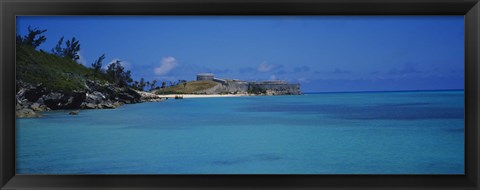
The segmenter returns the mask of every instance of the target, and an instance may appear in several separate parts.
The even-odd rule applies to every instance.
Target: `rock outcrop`
[[[40,112],[51,110],[68,109],[68,110],[89,109],[113,109],[125,104],[137,103],[149,101],[161,101],[162,99],[155,95],[150,93],[136,91],[127,87],[121,88],[108,83],[100,83],[96,81],[87,81],[85,85],[86,90],[82,91],[64,92],[47,90],[42,84],[36,85],[32,85],[21,81],[17,81],[16,108],[16,117],[39,117],[41,116]]]
[[[158,95],[153,93],[141,91],[136,91],[137,93],[141,95],[140,101],[141,100],[143,102],[158,102],[166,100],[166,98],[162,98]]]

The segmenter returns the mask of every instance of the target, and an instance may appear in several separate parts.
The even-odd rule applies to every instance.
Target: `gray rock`
[[[71,92],[67,93],[58,91],[52,91],[40,85],[33,85],[17,80],[16,109],[19,116],[31,117],[42,111],[62,109],[97,109],[101,108],[110,109],[116,108],[126,103],[137,103],[147,101],[161,101],[161,99],[142,100],[142,96],[134,90],[125,87],[121,88],[105,82],[86,80],[86,86],[84,91],[78,92]]]
[[[112,109],[116,107],[112,104],[113,103],[108,102],[104,104],[102,104],[102,108]]]
[[[32,110],[37,111],[44,111],[41,107],[41,105],[40,104],[35,102],[36,103],[33,103],[30,107]]]
[[[45,88],[40,85],[38,85],[34,87],[27,88],[24,94],[25,99],[26,99],[31,102],[35,102],[36,101],[41,97],[47,93]]]
[[[113,105],[115,108],[119,107],[123,105],[123,103],[119,102],[114,102]]]
[[[40,114],[36,112],[31,109],[25,108],[26,109],[22,109],[16,110],[16,117],[20,118],[37,117],[41,117],[41,114]]]
[[[43,98],[44,100],[45,105],[54,110],[59,109],[76,109],[80,108],[80,107],[85,100],[86,94],[81,92],[79,92],[69,93],[63,94],[56,92],[55,93],[51,93],[47,95]]]
[[[130,89],[122,89],[118,94],[117,92],[118,100],[119,101],[129,104],[132,103],[137,103],[141,102],[141,95],[134,90]]]
[[[40,105],[44,105],[43,97],[45,96],[43,96],[37,100],[36,103],[39,103]]]
[[[77,110],[69,112],[69,115],[77,115],[80,113],[78,112],[80,111]]]
[[[89,103],[93,103],[98,104],[106,100],[105,94],[104,96],[101,92],[96,91],[92,93],[87,93],[86,98],[86,100],[85,101]]]
[[[87,103],[86,105],[85,103],[85,108],[88,109],[96,109],[97,108],[96,104],[91,103]]]
[[[31,107],[32,103],[27,101],[26,99],[25,101],[21,101],[19,102],[17,107],[15,108],[18,109],[24,109],[28,108],[29,109]]]

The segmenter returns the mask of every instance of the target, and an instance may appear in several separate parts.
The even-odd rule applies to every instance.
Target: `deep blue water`
[[[46,112],[42,118],[17,119],[16,167],[19,174],[464,174],[464,91],[426,91],[420,92],[342,93],[308,94],[297,96],[237,97],[172,100],[156,103],[133,104],[110,110],[82,110],[79,115],[72,116],[66,111]]]

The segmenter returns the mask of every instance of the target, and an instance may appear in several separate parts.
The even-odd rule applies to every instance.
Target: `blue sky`
[[[360,91],[423,90],[450,89],[464,89],[464,16],[40,16],[19,16],[17,20],[17,34],[26,35],[28,26],[49,30],[45,34],[48,40],[38,48],[49,52],[63,35],[67,39],[74,37],[80,41],[81,47],[79,63],[89,66],[102,54],[106,54],[104,65],[120,58],[126,68],[132,71],[134,80],[138,80],[142,77],[148,80],[156,79],[160,81],[194,80],[197,73],[212,72],[218,77],[258,81],[276,79],[300,84],[303,92]]]

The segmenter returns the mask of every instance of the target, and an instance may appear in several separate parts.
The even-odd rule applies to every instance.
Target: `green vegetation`
[[[29,25],[28,30],[28,34],[22,37],[23,36],[18,35],[16,36],[16,40],[17,46],[25,45],[33,47],[34,49],[38,47],[41,44],[46,41],[46,37],[44,35],[40,35],[46,32],[48,30],[40,30],[36,28],[32,29]]]
[[[250,94],[264,94],[266,93],[266,89],[264,89],[255,85],[249,85],[247,92]]]
[[[24,36],[17,35],[16,40],[16,76],[17,80],[36,85],[41,84],[50,90],[66,92],[81,91],[85,90],[86,80],[94,80],[102,83],[111,82],[110,78],[100,70],[104,56],[100,57],[94,64],[94,68],[88,68],[76,62],[80,48],[79,41],[74,38],[66,43],[66,47],[62,49],[63,36],[57,45],[52,51],[54,53],[48,53],[42,50],[35,50],[39,45],[46,41],[46,37],[42,35],[46,30],[32,29],[28,26],[28,34]]]
[[[142,90],[146,87],[154,90],[157,81],[147,82],[142,78],[140,82],[134,81],[131,77],[131,71],[124,68],[119,60],[109,64],[107,70],[102,70],[103,62],[105,58],[105,54],[103,54],[91,64],[92,69],[76,62],[80,58],[78,53],[80,50],[80,42],[74,37],[64,43],[64,37],[61,38],[53,49],[48,53],[42,50],[36,50],[36,48],[46,41],[46,37],[42,34],[48,30],[33,29],[29,26],[27,35],[24,36],[16,35],[16,74],[17,80],[36,85],[41,84],[50,90],[66,92],[81,91],[85,90],[87,79],[105,84],[106,83],[114,84],[118,87],[128,87]]]
[[[213,87],[217,85],[217,83],[212,81],[192,81],[188,82],[183,82],[176,85],[161,89],[156,91],[157,94],[192,94],[198,91],[205,90],[206,90]]]
[[[95,78],[100,72],[101,74],[101,71],[102,63],[105,58],[105,54],[103,54],[96,60],[95,61],[95,62],[91,64],[93,65],[91,65],[93,69],[94,73],[93,74]]]
[[[121,87],[125,87],[129,86],[129,84],[133,82],[132,78],[131,77],[131,71],[129,70],[125,71],[124,67],[121,65],[121,61],[120,60],[116,60],[115,62],[110,64],[107,69],[106,72],[107,76],[109,77],[110,81],[117,85]]]
[[[62,35],[62,37],[58,42],[56,46],[52,49],[52,53],[57,56],[60,57],[66,57],[75,61],[79,59],[80,58],[78,53],[80,50],[80,46],[79,41],[75,39],[75,37],[74,36],[71,40],[67,40],[65,44],[66,46],[67,47],[62,47],[62,46],[64,38]]]
[[[150,84],[150,89],[154,89],[156,85],[156,84],[158,81],[157,80],[153,80]]]
[[[143,91],[146,85],[147,86],[147,84],[146,84],[144,78],[141,78],[140,81],[135,81],[133,85],[133,88],[138,90],[142,90]]]
[[[78,90],[85,90],[85,79],[97,80],[106,82],[108,81],[105,75],[99,75],[94,79],[94,70],[86,67],[68,58],[63,58],[41,51],[36,50],[31,46],[25,45],[23,46],[17,46],[16,50],[16,75],[17,79],[32,84],[42,84],[48,89],[66,92],[70,92]]]

